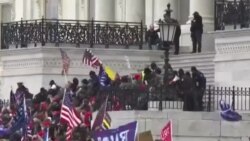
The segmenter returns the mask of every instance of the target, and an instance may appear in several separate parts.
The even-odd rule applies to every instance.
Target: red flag
[[[173,141],[172,134],[172,121],[169,121],[163,129],[162,129],[161,133],[161,137],[162,141]]]

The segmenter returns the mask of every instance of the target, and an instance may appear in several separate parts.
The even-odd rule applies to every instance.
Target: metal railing
[[[91,48],[95,45],[105,45],[106,49],[110,45],[123,46],[127,47],[132,46],[139,46],[140,50],[142,47],[144,33],[147,27],[143,25],[143,22],[124,22],[102,21],[97,21],[91,20],[87,21],[83,20],[72,20],[50,19],[39,19],[37,20],[30,20],[6,23],[2,23],[1,37],[2,49],[8,49],[12,45],[16,47],[26,47],[32,43],[36,47],[39,43],[43,46],[48,43],[52,43],[58,46],[61,44],[74,44],[78,47],[83,44],[88,44]]]
[[[250,20],[250,0],[215,0],[215,16],[214,14],[215,22],[215,30],[226,30],[224,29],[228,26],[232,26],[233,29],[240,28],[249,28]]]
[[[109,96],[108,105],[108,110],[112,111],[121,110],[159,110],[170,109],[183,110],[184,103],[183,99],[174,89],[158,88],[157,90],[153,90],[137,88],[119,88],[111,87],[104,90],[100,90],[97,95],[96,100],[96,105],[95,106],[97,110],[101,105],[107,96]],[[228,104],[230,104],[233,110],[248,111],[250,110],[250,88],[230,87],[220,87],[208,86],[204,94],[203,99],[203,111],[211,112],[212,111],[220,110],[220,100],[224,101]],[[0,100],[0,106],[9,106],[10,102],[9,100]],[[192,92],[195,93],[195,91]]]
[[[150,90],[146,89],[142,90],[136,88],[130,89],[112,88],[101,92],[102,96],[109,95],[110,110],[114,110],[115,103],[120,103],[120,110],[144,110],[155,109],[153,110],[173,109],[182,110],[184,104],[183,97],[181,97],[175,89],[161,88],[157,88],[157,90]],[[209,111],[207,112],[213,111],[220,110],[220,101],[222,100],[231,105],[233,110],[250,111],[250,88],[228,87],[220,87],[208,86],[203,96],[203,111]],[[197,93],[194,90],[193,93]],[[105,99],[104,97],[100,99]]]

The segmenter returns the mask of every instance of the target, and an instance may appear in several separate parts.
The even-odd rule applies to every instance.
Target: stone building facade
[[[170,3],[173,10],[172,16],[178,20],[182,25],[189,24],[189,21],[192,17],[193,12],[198,11],[203,17],[206,30],[213,30],[214,10],[214,0],[0,0],[0,22],[18,21],[22,19],[24,20],[41,19],[42,17],[49,18],[69,19],[78,20],[88,20],[95,19],[93,20],[112,21],[141,22],[142,21],[147,25],[151,24],[163,17],[164,10],[166,9],[168,3]]]

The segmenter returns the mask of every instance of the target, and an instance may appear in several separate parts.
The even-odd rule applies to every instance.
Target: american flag
[[[61,119],[65,121],[68,125],[67,131],[66,134],[67,141],[69,141],[71,138],[72,132],[74,128],[78,126],[81,122],[80,118],[76,115],[76,111],[75,111],[72,98],[69,90],[66,90],[66,92],[64,96],[64,99],[61,110]]]
[[[94,55],[90,49],[86,49],[84,53],[83,60],[82,59],[83,64],[85,64],[94,68],[95,68],[99,67],[102,63],[98,57]]]
[[[65,51],[60,48],[61,55],[63,64],[62,75],[65,75],[65,73],[68,74],[68,72],[70,65],[70,59]]]

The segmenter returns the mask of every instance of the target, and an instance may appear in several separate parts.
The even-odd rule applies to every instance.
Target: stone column
[[[126,0],[115,0],[115,21],[125,21],[126,19],[125,20],[125,16],[126,12],[125,14],[126,7],[125,3],[126,5]]]
[[[211,34],[206,31],[213,31],[214,29],[214,0],[190,0],[189,7],[189,19],[186,24],[181,26],[182,33],[180,42],[181,46],[186,47],[187,47],[189,51],[192,51],[192,43],[190,35],[190,27],[191,19],[193,19],[193,13],[196,11],[200,13],[200,14],[203,18],[203,32],[204,30],[202,37],[202,49],[203,53],[205,51],[211,50],[211,42],[213,42],[213,40]]]
[[[145,0],[126,0],[126,21],[131,22],[141,22],[141,19],[144,23],[145,21]]]
[[[76,4],[76,0],[62,0],[62,18],[65,19],[71,19],[75,20],[76,18],[76,10],[77,12]]]
[[[76,10],[77,8],[76,14],[76,18],[80,20],[88,20],[89,18],[89,0],[83,0],[79,1],[76,1]]]
[[[115,17],[115,0],[95,0],[95,20],[108,21],[114,21]]]
[[[3,14],[0,14],[5,16],[1,17],[1,22],[11,22],[12,20],[12,14],[11,9],[12,11],[12,5],[10,4],[3,4],[5,5],[1,5],[1,13]]]
[[[49,19],[57,19],[59,16],[59,9],[58,11],[59,5],[59,0],[47,0],[46,3],[46,12],[45,10],[46,18]]]
[[[42,12],[41,8],[42,10],[42,3],[41,5],[40,0],[32,0],[32,18],[35,19],[41,19],[43,14],[40,12]]]
[[[193,18],[193,14],[195,11],[199,12],[202,17],[203,17],[204,31],[213,31],[214,29],[214,0],[190,0],[190,4],[189,21],[186,23],[190,24],[191,19]]]
[[[20,21],[21,19],[22,17],[23,19],[24,13],[24,0],[15,0],[15,5],[14,3],[15,7],[15,21]]]
[[[32,1],[30,0],[24,0],[24,15],[23,19],[26,20],[30,20],[32,17],[32,13],[33,13],[32,9],[33,5],[32,7]]]
[[[154,23],[154,18],[155,12],[154,14],[155,10],[154,11],[155,7],[155,0],[146,0],[145,3],[146,1],[145,6],[145,23],[148,27],[152,24]]]

